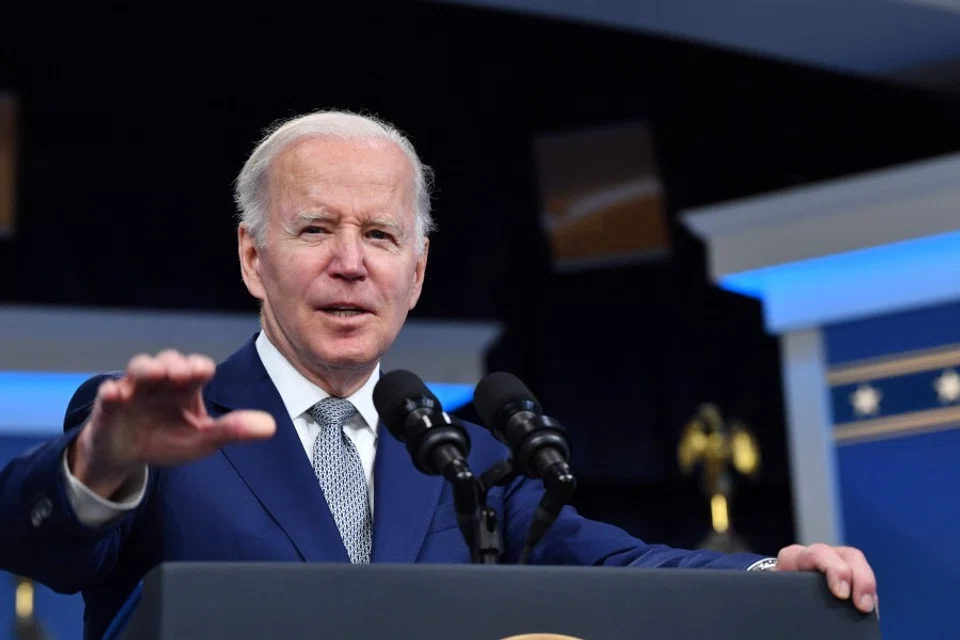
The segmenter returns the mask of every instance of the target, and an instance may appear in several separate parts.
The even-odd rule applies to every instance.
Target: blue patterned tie
[[[358,411],[349,401],[343,398],[329,397],[312,406],[310,412],[320,428],[313,450],[313,464],[316,475],[352,563],[359,564],[369,564],[372,546],[372,523],[365,474],[355,446],[343,431],[343,425]]]

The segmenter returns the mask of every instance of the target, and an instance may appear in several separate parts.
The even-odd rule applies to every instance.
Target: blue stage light
[[[93,375],[88,373],[42,372],[0,371],[0,435],[55,435],[61,432],[65,410],[73,394],[82,383]],[[468,384],[439,383],[427,382],[427,386],[437,397],[447,411],[453,411],[472,401],[473,386]]]
[[[956,275],[957,260],[960,255],[960,231],[943,234],[761,268],[727,275],[720,278],[719,285],[728,290],[761,299],[764,303],[768,328],[774,329],[811,323],[818,324],[826,317],[832,322],[852,319],[881,309],[887,313],[917,306],[925,306],[955,299],[960,291],[960,280]]]

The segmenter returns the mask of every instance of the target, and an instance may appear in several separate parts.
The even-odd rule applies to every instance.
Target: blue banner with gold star
[[[885,358],[879,361],[832,369],[829,376],[836,439],[840,442],[862,438],[868,439],[955,427],[960,423],[960,375],[957,371],[960,366],[960,348],[949,348],[932,352],[911,353]]]
[[[829,386],[845,542],[865,551],[879,578],[881,621],[885,640],[960,637],[960,620],[952,613],[955,594],[960,593],[960,546],[956,541],[960,521],[960,305],[948,305],[824,328]]]

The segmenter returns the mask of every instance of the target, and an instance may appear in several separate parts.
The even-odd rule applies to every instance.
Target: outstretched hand
[[[207,412],[202,397],[202,388],[213,376],[216,366],[210,358],[198,355],[186,356],[169,349],[155,356],[139,355],[131,360],[122,379],[104,381],[100,387],[89,419],[70,451],[69,463],[73,474],[90,489],[106,498],[114,494],[134,475],[142,472],[144,465],[171,466],[202,458],[231,442],[270,438],[275,432],[275,421],[267,412],[238,410],[213,419]]]

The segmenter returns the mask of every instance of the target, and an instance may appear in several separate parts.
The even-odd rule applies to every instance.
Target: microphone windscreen
[[[403,370],[395,370],[383,375],[376,384],[373,393],[373,401],[382,421],[387,422],[408,399],[422,396],[426,396],[434,400],[439,408],[439,402],[418,376],[409,371]]]
[[[474,405],[484,424],[490,429],[496,429],[496,415],[507,405],[511,403],[525,400],[536,404],[537,412],[541,411],[540,405],[535,397],[522,381],[512,374],[505,372],[495,372],[484,377],[477,386],[474,393]]]

